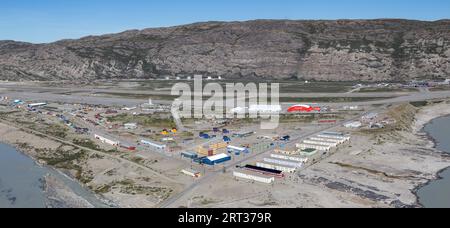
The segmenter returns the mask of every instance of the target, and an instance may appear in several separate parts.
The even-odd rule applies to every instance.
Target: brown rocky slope
[[[450,20],[430,22],[388,19],[384,20],[296,21],[278,20],[262,20],[243,22],[208,22],[174,27],[127,31],[123,33],[88,37],[76,40],[64,40],[48,44],[33,44],[10,41],[0,41],[0,80],[57,80],[147,78],[156,78],[166,76],[179,76],[197,74],[230,78],[275,78],[280,79],[293,78],[313,80],[340,81],[403,81],[421,78],[447,78],[450,73]]]

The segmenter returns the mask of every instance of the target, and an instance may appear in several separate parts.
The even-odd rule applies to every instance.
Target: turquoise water
[[[450,208],[450,168],[441,173],[440,176],[442,179],[430,182],[429,184],[420,189],[417,193],[419,197],[419,201],[424,207],[429,208]],[[436,141],[438,149],[445,152],[450,153],[450,116],[434,119],[432,122],[425,127],[425,131]]]

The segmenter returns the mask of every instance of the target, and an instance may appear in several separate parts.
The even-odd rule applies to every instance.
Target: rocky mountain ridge
[[[74,40],[64,40],[47,44],[34,44],[10,41],[0,41],[0,80],[84,80],[107,79],[136,79],[159,78],[166,76],[190,76],[198,74],[231,78],[292,79],[330,81],[401,81],[426,78],[441,79],[450,77],[450,20],[430,22],[390,19],[378,20],[297,21],[281,20],[261,20],[242,22],[207,22],[173,27],[126,31],[122,33],[87,37]]]

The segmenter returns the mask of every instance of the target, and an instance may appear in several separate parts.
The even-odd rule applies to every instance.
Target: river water
[[[39,166],[29,157],[19,152],[14,148],[8,145],[0,144],[0,208],[46,208],[46,200],[43,188],[43,180],[46,174],[50,174],[60,180],[76,194],[84,198],[96,207],[108,207],[104,202],[100,200],[92,193],[84,188],[76,182],[56,171],[48,168]]]
[[[450,208],[450,168],[443,171],[440,175],[441,179],[431,182],[427,185],[420,189],[417,193],[419,197],[419,201],[424,207],[429,208]],[[425,127],[425,131],[436,141],[438,149],[445,152],[450,153],[450,115],[445,117],[439,118],[434,120]]]

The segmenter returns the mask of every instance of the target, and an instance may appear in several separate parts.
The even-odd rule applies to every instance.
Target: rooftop
[[[229,156],[223,153],[221,154],[220,154],[208,157],[209,160],[214,161],[226,158],[230,157]]]

